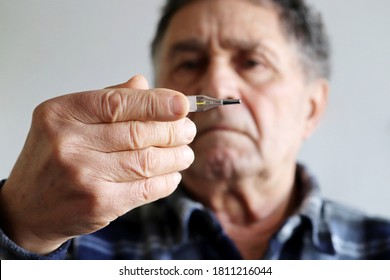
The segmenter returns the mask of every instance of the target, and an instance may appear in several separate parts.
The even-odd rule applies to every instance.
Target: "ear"
[[[309,86],[309,108],[303,138],[306,139],[310,137],[318,125],[324,114],[325,113],[328,101],[329,89],[329,84],[328,80],[324,79],[318,79],[311,82]]]

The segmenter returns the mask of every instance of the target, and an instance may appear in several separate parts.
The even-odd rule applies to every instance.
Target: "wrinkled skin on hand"
[[[56,249],[67,240],[75,236],[90,233],[102,228],[131,209],[166,196],[173,192],[181,179],[180,171],[188,167],[194,160],[193,151],[187,146],[193,139],[196,132],[195,126],[187,117],[189,103],[182,93],[165,89],[149,89],[146,80],[141,76],[135,76],[124,84],[101,90],[64,95],[44,102],[34,110],[31,127],[24,147],[6,183],[1,190],[0,197],[2,227],[7,235],[18,245],[35,253],[46,254]]]

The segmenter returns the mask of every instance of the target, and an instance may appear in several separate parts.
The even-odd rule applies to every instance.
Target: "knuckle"
[[[90,191],[84,195],[81,208],[83,213],[82,216],[87,217],[89,225],[93,227],[100,228],[107,223],[106,215],[107,215],[106,209],[107,211],[107,204],[106,200],[104,196],[97,192]]]
[[[169,146],[173,146],[175,144],[176,140],[176,129],[174,124],[170,123],[169,124],[167,130],[167,134],[166,145]]]
[[[66,181],[69,185],[69,189],[70,189],[79,195],[85,195],[89,197],[93,189],[91,180],[93,172],[90,167],[86,166],[78,160],[70,159],[72,160],[57,162],[58,167],[57,171]]]
[[[159,107],[156,101],[155,95],[150,93],[151,94],[146,94],[141,96],[144,98],[144,103],[145,101],[143,108],[147,108],[147,113],[145,117],[146,118],[154,119],[157,117],[159,108],[157,107]]]
[[[149,202],[155,200],[155,195],[153,191],[154,187],[154,182],[153,178],[146,178],[141,185],[140,190],[139,188],[140,193],[140,197],[142,198],[144,202]]]
[[[76,187],[78,187],[79,190],[83,192],[84,190],[87,194],[91,190],[90,181],[92,171],[86,166],[82,164],[74,164],[74,161],[70,162],[68,160],[67,169],[67,170],[71,179]]]
[[[108,122],[113,122],[117,121],[120,117],[124,107],[124,99],[122,94],[118,90],[112,89],[113,90],[106,91],[102,94],[101,99],[101,108],[103,119]]]
[[[158,157],[156,156],[153,148],[148,148],[143,150],[137,151],[137,171],[136,171],[140,177],[149,178],[153,175],[153,171],[159,168],[158,163]]]
[[[40,133],[43,133],[49,135],[55,135],[57,130],[55,125],[59,123],[56,122],[57,117],[55,113],[61,111],[61,110],[56,103],[49,101],[45,101],[36,107],[33,112],[32,120],[32,124],[34,128],[38,128]]]
[[[51,139],[50,139],[49,143],[50,147],[48,147],[50,150],[50,157],[54,163],[58,166],[63,170],[68,170],[77,173],[76,171],[81,172],[85,164],[83,157],[85,155],[81,153],[77,143],[78,143],[78,139],[77,135],[71,134],[67,134],[69,135],[65,135]]]
[[[160,166],[159,165],[159,157],[155,154],[156,150],[152,148],[148,148],[146,151],[145,158],[145,175],[148,177],[152,177],[150,176],[155,175],[151,173],[155,170],[158,170]]]
[[[82,184],[76,187],[79,194],[80,200],[85,205],[83,207],[88,215],[97,217],[99,216],[103,217],[103,216],[108,213],[104,213],[109,210],[114,204],[112,193],[110,188],[107,188],[107,184],[100,182],[94,182],[92,183],[88,180],[83,179]]]
[[[158,105],[157,105],[155,96],[152,92],[148,91],[144,92],[141,93],[143,94],[135,94],[131,100],[131,104],[133,107],[134,112],[136,112],[137,118],[144,121],[147,120],[151,120],[155,119],[158,114]]]
[[[50,156],[55,163],[61,167],[65,167],[70,164],[71,164],[71,160],[72,156],[70,152],[67,148],[65,148],[67,144],[66,144],[64,139],[60,138],[55,140],[57,141],[51,141],[51,154]]]
[[[176,187],[176,185],[172,183],[171,177],[169,176],[160,176],[158,177],[153,177],[142,180],[142,183],[139,189],[139,196],[143,203],[146,203],[154,201],[158,199],[166,196],[172,193]]]
[[[140,149],[144,147],[144,138],[142,125],[138,122],[131,122],[129,128],[129,143],[130,149],[134,149],[136,150]]]
[[[70,183],[70,187],[74,189],[76,188],[81,193],[89,189],[91,182],[91,178],[94,178],[94,171],[95,167],[90,161],[91,158],[89,157],[65,143],[53,146],[50,153],[49,158],[45,163],[44,170],[51,170],[53,176],[57,176]]]

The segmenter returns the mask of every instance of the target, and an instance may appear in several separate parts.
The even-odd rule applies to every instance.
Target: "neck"
[[[212,182],[205,180],[198,179],[194,182],[185,176],[184,181],[187,189],[199,200],[205,205],[212,209],[216,215],[225,231],[234,242],[242,254],[244,258],[258,258],[262,257],[267,247],[268,242],[271,237],[278,229],[288,215],[290,215],[294,207],[294,191],[295,165],[281,174],[270,173],[274,176],[260,175],[233,181],[226,181]]]

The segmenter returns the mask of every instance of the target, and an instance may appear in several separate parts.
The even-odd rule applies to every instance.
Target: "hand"
[[[136,76],[124,84],[108,89],[64,95],[44,102],[34,110],[31,128],[24,147],[6,183],[0,191],[0,204],[4,230],[11,239],[20,246],[32,252],[43,254],[49,253],[74,236],[90,233],[104,227],[117,218],[132,209],[168,195],[176,188],[182,177],[178,172],[188,167],[193,162],[194,156],[192,150],[187,146],[194,138],[196,131],[195,125],[186,117],[190,105],[182,93],[165,89],[149,89],[146,80],[141,76]]]

